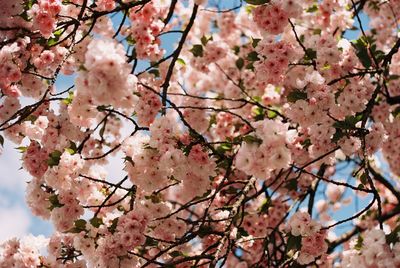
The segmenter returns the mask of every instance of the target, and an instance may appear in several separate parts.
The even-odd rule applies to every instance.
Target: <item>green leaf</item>
[[[259,121],[264,119],[265,117],[265,112],[263,108],[257,106],[257,107],[253,109],[254,117],[255,121]]]
[[[246,237],[250,235],[249,234],[243,227],[239,227],[237,230],[237,237],[236,235],[237,239],[238,239],[242,237]]]
[[[298,89],[295,89],[288,94],[287,98],[288,102],[294,103],[298,100],[306,100],[308,96],[307,97],[307,92],[302,91]]]
[[[353,42],[353,46],[354,46],[356,50],[356,54],[363,66],[368,69],[371,66],[372,62],[368,52],[368,46],[369,42],[367,38],[361,37],[360,38],[354,41]]]
[[[359,178],[361,182],[363,185],[367,185],[368,183],[368,177],[367,173],[364,172]]]
[[[389,245],[393,243],[393,244],[397,242],[399,242],[400,225],[398,225],[390,234],[386,235],[386,241],[388,245],[389,243]]]
[[[111,226],[108,227],[108,230],[112,233],[114,233],[116,229],[118,224],[119,218],[117,217],[118,218],[114,218],[112,222]]]
[[[304,140],[302,143],[301,141],[301,145],[302,145],[304,149],[306,149],[312,144],[310,139],[308,139]]]
[[[101,226],[100,225],[104,224],[103,223],[102,219],[97,217],[95,217],[91,219],[90,222],[92,225],[93,226],[97,228]]]
[[[75,227],[79,228],[84,230],[86,227],[86,222],[87,224],[86,220],[83,219],[79,219],[75,221]]]
[[[168,254],[173,258],[177,258],[175,257],[183,256],[183,253],[179,251],[173,251],[169,253]]]
[[[33,124],[36,120],[37,118],[38,117],[32,114],[30,115],[23,120],[25,121],[29,121]]]
[[[400,75],[393,74],[389,76],[388,80],[396,80],[400,78]]]
[[[83,231],[86,231],[86,220],[82,219],[79,219],[74,222],[74,227],[70,230],[67,232],[75,233],[79,233]]]
[[[184,66],[186,65],[186,63],[182,58],[178,58],[177,60],[177,64],[178,63]]]
[[[362,248],[363,243],[363,239],[361,235],[359,235],[357,241],[358,242],[354,245],[354,249],[359,250],[363,249]]]
[[[159,76],[160,78],[160,73],[158,69],[152,69],[147,72],[150,73],[154,75],[154,76],[158,78]]]
[[[73,91],[69,91],[69,96],[61,101],[63,102],[63,103],[67,105],[70,105],[72,103],[74,94]]]
[[[193,45],[193,47],[188,51],[192,52],[192,54],[196,57],[202,57],[203,55],[203,46],[199,44],[195,44],[197,45]]]
[[[216,114],[212,114],[210,117],[208,131],[212,126],[213,125],[217,123],[216,117]]]
[[[345,129],[354,129],[357,122],[359,122],[362,118],[362,114],[355,116],[346,116],[345,120],[341,121],[337,121],[332,125],[336,128]]]
[[[311,60],[311,61],[316,59],[317,57],[317,52],[311,48],[307,48],[309,49],[306,49],[306,53],[305,57],[306,55],[305,59],[307,60]]]
[[[262,203],[259,209],[259,212],[262,213],[266,213],[268,210],[270,206],[271,208],[272,203],[271,205],[271,199],[269,198],[265,198]]]
[[[144,246],[148,246],[153,247],[158,246],[159,242],[156,240],[149,237],[146,237],[146,242],[145,240]]]
[[[338,142],[341,138],[345,136],[345,133],[340,129],[336,129],[336,131],[331,140],[334,143]]]
[[[247,56],[247,60],[252,61],[257,61],[259,60],[258,55],[259,54],[255,51],[250,52]]]
[[[102,127],[99,132],[99,134],[102,140],[104,139],[104,133],[106,128],[106,124],[105,122],[102,126]]]
[[[216,150],[222,154],[223,154],[228,151],[231,151],[232,149],[232,144],[230,143],[223,143],[219,145]]]
[[[153,203],[158,203],[162,202],[162,197],[158,194],[152,194],[148,196],[145,196],[145,199],[153,201],[151,202]]]
[[[267,116],[269,119],[273,119],[277,117],[278,115],[275,111],[269,110],[267,112]]]
[[[240,70],[244,67],[244,62],[243,58],[238,58],[240,59],[237,59],[235,63],[237,68]]]
[[[128,45],[132,46],[136,44],[136,40],[134,39],[133,38],[130,34],[126,39],[126,40],[128,44]]]
[[[49,208],[50,211],[54,209],[55,208],[59,208],[63,206],[64,206],[64,205],[60,203],[58,199],[58,195],[54,194],[49,197],[49,201],[51,204],[51,206]]]
[[[255,5],[261,5],[266,4],[270,2],[270,0],[246,0],[244,1],[248,4]]]
[[[392,110],[392,114],[394,117],[398,117],[400,114],[400,106],[397,106],[394,110],[393,112]]]
[[[297,181],[296,179],[292,179],[290,180],[286,183],[285,188],[289,190],[290,191],[296,191],[298,187]]]
[[[77,146],[73,141],[69,141],[70,143],[70,144],[69,148],[66,148],[65,151],[66,151],[72,155],[74,155],[77,151]]]
[[[320,35],[322,31],[321,29],[314,29],[313,32],[314,35]]]
[[[202,36],[201,41],[202,45],[205,46],[206,46],[208,42],[213,40],[213,38],[211,35],[210,37]]]
[[[97,110],[100,111],[106,111],[106,109],[107,109],[111,106],[107,105],[108,106],[104,105],[99,105],[101,106],[97,106]]]
[[[199,228],[198,232],[198,236],[201,238],[203,238],[209,234],[213,231],[212,227],[208,225],[203,225]]]
[[[34,4],[37,3],[37,0],[26,0],[24,1],[25,9],[31,9]]]
[[[256,48],[258,44],[261,40],[262,39],[256,38],[252,38],[252,47],[255,48]]]
[[[235,55],[238,55],[240,51],[240,47],[236,45],[237,46],[234,46],[232,50],[233,50]]]
[[[245,69],[248,69],[254,71],[254,66],[253,62],[248,63],[245,67]]]
[[[261,144],[262,142],[262,140],[256,137],[249,135],[247,135],[243,137],[242,140],[247,143],[257,143]]]
[[[294,250],[296,250],[294,251],[300,250],[301,246],[301,242],[302,238],[301,236],[294,236],[290,234],[289,235],[287,242],[287,251]]]
[[[57,150],[49,154],[49,159],[47,161],[48,166],[50,167],[57,166],[59,164],[60,158],[62,154],[62,152],[61,152]]]
[[[65,148],[65,151],[69,153],[71,155],[75,154],[76,153],[73,149],[69,148]]]
[[[21,152],[19,153],[24,153],[27,149],[27,147],[25,146],[18,146],[20,147],[15,148]]]
[[[319,5],[315,4],[314,5],[306,9],[306,12],[310,13],[314,13],[314,12],[318,11],[318,6]]]
[[[59,40],[64,31],[64,28],[62,28],[54,32],[53,33],[53,38],[52,36],[49,40],[48,38],[47,45],[50,47],[55,45]]]

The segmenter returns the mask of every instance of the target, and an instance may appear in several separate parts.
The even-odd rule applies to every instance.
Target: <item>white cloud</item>
[[[22,164],[21,157],[23,155],[13,148],[16,146],[9,141],[6,141],[2,154],[0,154],[0,189],[9,191],[16,192],[23,196],[26,185],[26,182],[30,179],[30,175],[24,171],[20,169]]]
[[[13,206],[6,208],[0,208],[0,243],[14,237],[21,238],[27,234],[28,234],[30,223],[30,217],[24,208],[17,206]]]

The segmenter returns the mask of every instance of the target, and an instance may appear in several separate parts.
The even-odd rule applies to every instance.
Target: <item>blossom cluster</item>
[[[387,244],[385,234],[383,230],[377,229],[370,229],[362,233],[364,234],[351,242],[351,247],[343,252],[343,267],[353,267],[356,265],[360,267],[369,267],[373,266],[378,267],[397,267],[400,263],[399,255],[400,247],[400,243],[398,242],[391,246]]]
[[[54,224],[54,233],[44,242],[47,250],[40,250],[37,240],[12,239],[0,245],[0,267],[106,268],[111,267],[279,267],[284,266],[355,267],[398,267],[399,240],[398,227],[400,192],[396,183],[400,172],[399,136],[400,132],[400,63],[397,14],[400,10],[399,1],[301,0],[247,0],[229,8],[204,0],[177,1],[171,0],[116,1],[52,0],[10,1],[0,0],[0,146],[8,150],[11,141],[21,154],[22,167],[30,178],[26,186],[26,203],[33,214]],[[337,213],[352,202],[357,202],[354,213]],[[359,29],[360,36],[350,42],[346,31]],[[338,237],[339,229],[346,222],[352,229]],[[366,23],[359,17],[362,13],[369,17]]]
[[[276,169],[287,168],[291,162],[291,151],[286,147],[289,142],[290,144],[290,132],[288,132],[288,126],[279,122],[270,120],[265,120],[254,123],[255,131],[256,136],[250,136],[257,141],[248,142],[244,142],[238,152],[236,159],[236,164],[237,168],[245,172],[246,174],[255,176],[261,179],[266,179],[270,177],[270,172]],[[258,144],[257,139],[261,139],[261,144]]]

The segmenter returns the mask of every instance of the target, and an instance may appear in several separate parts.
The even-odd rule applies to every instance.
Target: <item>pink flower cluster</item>
[[[67,191],[63,190],[65,191],[60,191],[57,197],[58,202],[62,205],[58,206],[52,209],[51,214],[51,219],[57,231],[64,232],[68,231],[73,228],[75,220],[77,220],[82,214],[83,216],[84,211],[80,203],[76,198],[75,192],[71,191]]]
[[[400,266],[400,241],[391,246],[386,243],[386,239],[384,231],[379,229],[369,229],[363,233],[361,237],[352,241],[350,249],[346,250],[342,253],[343,257],[342,267],[348,268],[353,267],[363,267],[394,268]],[[358,242],[361,238],[361,243]]]
[[[145,126],[149,126],[153,122],[162,106],[160,98],[158,95],[145,87],[139,84],[137,88],[137,94],[141,96],[137,101],[135,108],[136,115],[138,119],[138,124]]]
[[[396,184],[371,172],[378,169],[381,150],[393,173],[400,175],[399,59],[396,11],[400,11],[400,1],[368,1],[362,9],[371,21],[367,35],[352,43],[345,39],[345,31],[352,27],[356,15],[352,8],[362,7],[363,1],[352,4],[348,0],[298,1],[291,0],[251,1],[230,10],[217,9],[208,1],[58,0],[10,1],[0,0],[0,143],[14,141],[22,154],[22,166],[32,177],[26,188],[26,200],[33,214],[54,223],[55,232],[48,243],[47,256],[42,256],[33,244],[12,240],[0,246],[0,267],[106,268],[219,266],[247,268],[255,266],[270,267],[302,265],[331,268],[337,260],[344,267],[399,267],[400,242],[389,242],[393,237],[373,228],[378,218],[385,219],[384,229],[396,229],[399,200]],[[365,195],[375,196],[373,205],[352,224],[361,237],[349,246],[333,234],[334,227],[321,227],[337,220],[335,211],[355,199]],[[356,174],[347,181],[337,180],[337,173],[350,171],[339,167],[347,161]],[[344,245],[344,253],[328,253],[327,237]],[[74,85],[59,85],[60,74],[73,75]],[[368,169],[376,189],[372,191],[361,177]],[[161,42],[176,35],[180,50]],[[308,199],[316,220],[304,211]],[[112,170],[117,162],[125,170]]]
[[[120,259],[127,255],[127,251],[143,244],[145,240],[144,232],[146,228],[148,220],[145,213],[132,211],[120,217],[114,233],[103,238],[98,239],[97,242],[96,255],[100,257],[94,260],[94,266],[105,267],[112,267],[119,264]]]
[[[283,32],[285,27],[288,25],[288,19],[290,18],[297,17],[302,10],[302,7],[293,0],[286,0],[282,1],[272,0],[268,4],[257,6],[253,11],[253,18],[260,30],[273,35],[277,35]]]
[[[191,107],[198,108],[200,109],[194,109],[188,108],[183,111],[183,116],[184,114],[185,119],[196,131],[200,133],[204,133],[208,130],[209,124],[209,118],[206,109],[202,109],[208,106],[208,103],[200,100],[198,100],[191,98],[185,98],[185,99],[182,104],[182,105],[186,107]]]
[[[166,117],[156,118],[150,127],[151,136],[138,136],[127,139],[124,143],[124,150],[126,154],[133,162],[127,161],[126,165],[126,169],[132,181],[139,186],[140,191],[148,194],[169,184],[172,184],[177,181],[180,182],[175,188],[179,188],[177,195],[181,198],[186,200],[204,194],[211,186],[210,177],[214,175],[215,163],[208,155],[201,145],[196,145],[190,148],[188,157],[178,148],[179,132],[173,125],[171,118]]]
[[[261,57],[259,61],[256,61],[254,65],[256,78],[259,82],[263,82],[271,84],[278,85],[282,82],[289,63],[295,59],[297,54],[296,51],[292,45],[284,41],[275,42],[271,43],[265,39],[257,45],[256,50],[258,53],[259,57]]]
[[[24,167],[32,176],[37,177],[39,178],[43,176],[48,168],[48,166],[47,161],[49,157],[48,154],[49,154],[47,150],[41,147],[39,143],[34,141],[31,141],[30,145],[26,148],[26,150],[23,155],[23,163]]]
[[[97,116],[96,106],[105,105],[111,105],[115,108],[122,108],[132,112],[137,97],[133,94],[136,90],[137,77],[130,74],[131,68],[127,62],[123,46],[109,39],[94,39],[89,43],[85,57],[84,70],[80,71],[76,81],[77,91],[69,111],[70,117],[74,119],[74,122],[78,125],[86,126],[90,122],[86,121]],[[102,50],[102,54],[97,52]]]
[[[0,88],[3,90],[12,91],[9,88],[11,84],[20,81],[22,75],[21,71],[22,63],[21,59],[17,59],[21,54],[22,50],[23,49],[14,43],[12,45],[8,45],[4,46],[0,49],[0,79],[1,77]],[[21,44],[24,44],[23,40],[21,40]],[[9,95],[16,95],[12,94],[6,94]]]
[[[57,16],[60,12],[62,8],[62,4],[60,0],[39,0],[38,3],[33,5],[29,11],[29,15],[33,18],[33,24],[35,28],[39,30],[42,35],[46,38],[50,38],[52,34],[56,27]]]
[[[253,10],[254,21],[260,29],[265,31],[268,33],[275,35],[282,33],[285,27],[288,23],[289,17],[287,13],[283,8],[278,2],[279,1],[275,1],[270,4],[259,6]]]
[[[130,36],[134,40],[137,56],[140,59],[149,59],[155,61],[163,56],[164,50],[160,48],[160,40],[158,36],[162,29],[163,29],[164,25],[161,19],[165,11],[157,4],[151,2],[142,7],[139,6],[131,9],[129,17],[132,23],[132,27],[127,30],[126,34]]]
[[[315,221],[311,219],[309,214],[305,212],[296,212],[290,219],[288,222],[288,228],[290,232],[293,236],[301,236],[301,248],[300,253],[297,260],[302,265],[311,263],[318,257],[326,253],[328,246],[325,240],[326,236],[326,232],[321,230],[321,225]]]
[[[219,42],[215,41],[209,41],[206,45],[202,46],[202,55],[197,57],[192,57],[191,60],[191,65],[201,72],[207,73],[211,70],[210,69],[209,67],[210,63],[216,63],[223,59],[227,56],[227,50],[228,48]]]
[[[11,239],[7,241],[0,245],[1,250],[0,253],[0,267],[11,267],[28,268],[32,268],[40,266],[41,262],[39,248],[43,247],[43,244],[47,242],[46,239],[36,238],[31,236],[23,239],[24,240]]]
[[[288,125],[280,122],[266,119],[265,120],[252,123],[256,130],[254,139],[261,139],[261,145],[256,142],[243,142],[236,156],[235,161],[236,167],[246,173],[246,174],[255,176],[261,179],[265,179],[269,178],[271,171],[276,169],[287,168],[292,160],[290,150],[286,147],[291,138],[288,129]]]

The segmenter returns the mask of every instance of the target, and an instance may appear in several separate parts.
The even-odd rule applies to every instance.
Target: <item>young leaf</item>
[[[91,219],[90,222],[92,225],[93,226],[97,228],[100,227],[101,224],[103,224],[103,222],[101,218],[95,217]]]
[[[306,9],[306,12],[310,13],[314,13],[314,12],[318,11],[318,6],[319,5],[315,4],[314,5]]]
[[[58,208],[64,206],[64,205],[60,203],[58,199],[58,195],[54,194],[49,197],[49,201],[51,204],[51,206],[49,208],[50,211],[54,209],[54,208]]]
[[[287,241],[287,251],[293,250],[292,249],[297,251],[298,250],[301,248],[301,236],[294,236],[290,234]]]
[[[244,62],[243,58],[238,58],[240,59],[237,59],[235,63],[237,68],[240,70],[243,68],[244,64]]]
[[[262,5],[270,2],[270,0],[246,0],[244,1],[248,4],[255,5]]]
[[[358,242],[354,245],[354,249],[359,250],[363,249],[362,248],[363,243],[363,239],[362,236],[359,235],[357,241]]]
[[[252,61],[257,61],[259,60],[258,55],[259,54],[255,51],[250,52],[247,56],[247,60]]]
[[[337,121],[332,125],[336,128],[343,129],[354,129],[357,122],[358,122],[362,119],[362,115],[357,115],[359,116],[346,116],[345,120],[341,121]]]
[[[292,91],[288,94],[287,99],[289,102],[294,103],[298,100],[306,100],[307,98],[308,97],[306,92],[297,89]]]
[[[202,36],[201,41],[202,45],[205,46],[206,46],[208,42],[213,40],[213,38],[211,35],[210,37]]]
[[[50,167],[57,166],[59,164],[60,158],[62,154],[60,151],[57,150],[49,154],[49,159],[47,161],[48,166]]]
[[[182,58],[178,58],[177,61],[178,64],[185,66],[186,64],[186,63]]]
[[[202,57],[203,55],[203,46],[199,44],[195,44],[197,45],[193,45],[193,46],[190,50],[195,57]]]
[[[368,52],[368,40],[367,40],[363,37],[361,37],[353,42],[353,46],[354,46],[356,50],[356,54],[363,66],[368,69],[371,66],[372,62]]]
[[[263,141],[258,138],[250,135],[247,135],[243,137],[242,140],[247,143],[257,143],[261,144],[262,142]]]
[[[198,232],[198,236],[201,238],[205,237],[207,235],[211,232],[213,231],[212,227],[207,225],[203,225],[199,228]]]

